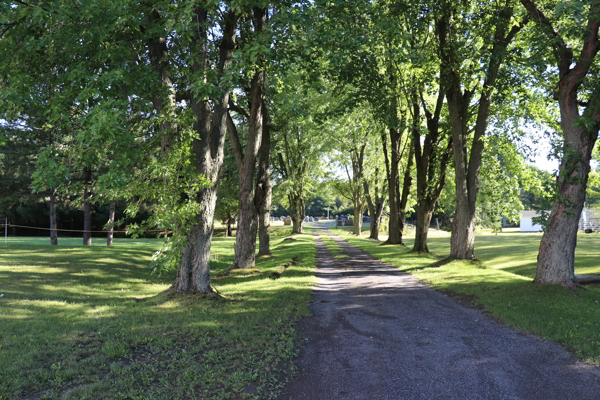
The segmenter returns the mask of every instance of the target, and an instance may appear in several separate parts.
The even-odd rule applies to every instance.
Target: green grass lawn
[[[405,241],[407,247],[395,246],[381,246],[379,242],[351,235],[345,230],[338,229],[333,231],[341,235],[352,244],[360,247],[382,260],[412,274],[436,288],[456,297],[467,305],[481,307],[492,316],[515,328],[561,343],[586,362],[600,363],[600,285],[589,285],[581,290],[574,291],[558,286],[532,284],[541,234],[535,233],[521,233],[510,230],[496,235],[485,232],[477,236],[475,253],[479,262],[454,261],[449,263],[439,262],[441,257],[448,256],[450,248],[450,234],[429,238],[429,250],[440,258],[410,252],[414,240],[408,236]],[[600,273],[600,234],[579,234],[576,256],[576,273]]]
[[[164,292],[174,280],[174,274],[160,277],[151,276],[147,265],[160,244],[157,240],[117,240],[113,248],[99,246],[75,246],[67,239],[61,238],[57,247],[38,243],[38,237],[0,245],[0,306],[0,399],[230,399],[244,398],[265,399],[275,397],[285,377],[292,369],[290,361],[295,353],[295,321],[308,314],[308,302],[314,282],[315,246],[310,235],[295,235],[291,241],[284,235],[287,231],[275,230],[271,245],[274,255],[258,259],[256,270],[232,270],[226,275],[219,275],[232,264],[234,238],[215,238],[212,251],[219,256],[212,264],[214,286],[222,296],[184,295]]]

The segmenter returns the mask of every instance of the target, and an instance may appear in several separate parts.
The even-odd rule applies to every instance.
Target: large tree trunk
[[[562,111],[565,106],[561,105],[561,113],[565,122],[563,128],[567,149],[560,165],[560,175],[558,179],[557,199],[553,206],[548,222],[541,241],[537,262],[536,275],[534,282],[560,284],[570,287],[576,286],[575,277],[575,252],[579,223],[584,205],[586,189],[590,167],[591,154],[598,134],[598,123],[595,124],[595,131],[591,132],[584,127],[573,125],[573,120],[569,121],[568,113]],[[577,110],[568,110],[572,116]]]
[[[412,251],[419,252],[429,252],[427,241],[429,227],[433,213],[431,209],[427,206],[426,201],[423,201],[418,204],[416,212],[416,225],[415,240],[414,245]]]
[[[217,191],[216,185],[201,190],[197,198],[201,208],[200,212],[196,216],[196,223],[192,228],[188,236],[188,244],[182,251],[180,264],[176,280],[172,287],[175,291],[190,292],[200,292],[207,293],[212,292],[210,272],[210,259],[213,229],[214,212],[216,203]],[[217,179],[213,176],[213,182]]]
[[[295,195],[291,194],[289,197],[290,204],[292,205],[290,212],[291,217],[292,221],[292,234],[299,234],[303,233],[302,223],[303,225],[305,215],[304,210],[304,201],[301,195]]]
[[[202,175],[211,182],[211,186],[201,189],[196,198],[201,210],[196,216],[196,222],[188,235],[188,243],[182,251],[178,274],[172,288],[178,291],[212,293],[210,273],[210,255],[217,190],[219,177],[224,157],[224,140],[227,129],[228,106],[230,97],[230,89],[221,89],[222,91],[214,106],[214,111],[211,116],[211,108],[208,101],[194,97],[190,100],[190,105],[196,117],[194,128],[199,133],[199,139],[194,140],[194,151],[197,173]],[[237,16],[231,9],[225,16],[224,20],[223,37],[220,44],[220,56],[218,66],[218,73],[221,78],[230,66],[235,44]],[[209,63],[207,51],[207,34],[205,29],[200,28],[196,38],[196,49],[200,54],[200,62],[192,67],[195,72],[204,71],[208,68]],[[195,14],[201,28],[208,17],[206,10],[198,8]]]
[[[578,58],[574,58],[574,52],[555,29],[551,22],[531,0],[521,0],[529,14],[547,36],[552,46],[559,72],[558,97],[564,141],[564,147],[559,172],[556,199],[549,218],[548,225],[541,240],[534,283],[561,284],[571,288],[577,286],[574,276],[576,243],[578,226],[585,199],[585,192],[589,175],[591,154],[598,136],[600,125],[600,112],[597,107],[598,97],[593,93],[588,104],[578,102],[578,91],[586,82],[586,78],[600,48],[598,33],[600,25],[600,3],[594,2],[590,5],[586,30],[582,36],[583,47]],[[591,87],[582,90],[591,91]]]
[[[92,245],[92,207],[90,198],[91,194],[89,187],[91,185],[92,173],[90,167],[84,167],[84,194],[83,198],[84,212],[84,226],[83,241],[83,245]]]
[[[235,259],[233,263],[233,268],[253,268],[255,264],[256,243],[258,223],[257,214],[254,201],[253,181],[251,172],[246,178],[250,180],[250,183],[246,182],[240,173],[240,182],[242,187],[240,189],[240,206],[238,214],[238,224],[236,236],[236,248]]]
[[[51,189],[49,208],[50,229],[50,233],[51,245],[58,245],[57,225],[56,206],[56,193],[55,189]]]
[[[268,114],[266,104],[263,104],[263,125],[261,147],[259,151],[259,159],[256,190],[256,203],[259,214],[259,256],[271,254],[269,240],[270,214],[272,195],[272,187],[269,168],[270,140],[270,134],[268,120]]]
[[[364,206],[361,201],[354,205],[354,217],[355,219],[353,224],[354,234],[360,237],[362,228],[364,211]]]
[[[109,215],[108,224],[107,242],[107,246],[112,246],[113,242],[114,232],[114,228],[116,209],[116,202],[114,201],[110,203]]]
[[[469,260],[475,258],[474,247],[475,249],[476,219],[475,207],[471,208],[468,202],[467,195],[463,192],[459,192],[457,188],[457,204],[455,214],[452,225],[451,244],[451,252],[450,257],[454,259],[465,259]]]

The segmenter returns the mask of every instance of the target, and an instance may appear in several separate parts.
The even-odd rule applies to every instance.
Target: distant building
[[[520,232],[538,232],[544,229],[540,224],[534,224],[532,220],[534,217],[538,217],[541,215],[538,211],[529,210],[525,210],[520,212]]]
[[[583,209],[579,225],[579,230],[585,231],[586,229],[590,229],[595,232],[600,231],[600,210]]]
[[[600,211],[587,209],[583,209],[578,229],[582,231],[589,229],[596,232],[600,230]],[[527,210],[520,212],[520,232],[538,232],[544,229],[540,224],[533,224],[532,218],[540,216],[539,211]]]

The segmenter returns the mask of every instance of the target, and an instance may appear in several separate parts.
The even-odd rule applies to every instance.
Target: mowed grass
[[[407,247],[397,246],[382,246],[379,242],[354,236],[342,230],[334,230],[352,244],[362,248],[381,260],[414,275],[434,288],[445,292],[468,305],[482,308],[493,317],[517,329],[559,342],[572,351],[584,362],[600,364],[600,285],[587,285],[584,289],[573,291],[560,286],[532,284],[541,235],[537,233],[520,233],[513,230],[496,234],[483,232],[476,237],[476,262],[457,261],[445,262],[442,258],[450,253],[450,235],[432,236],[428,242],[430,251],[438,256],[410,252],[414,238],[407,237],[405,241]],[[582,234],[578,236],[576,255],[576,273],[600,273],[600,234]]]
[[[331,237],[324,235],[321,238],[323,242],[326,246],[332,257],[337,258],[344,258],[348,257],[347,255],[343,254],[340,245],[334,240]]]
[[[212,264],[214,286],[221,295],[187,295],[165,292],[175,279],[174,274],[158,277],[150,275],[147,265],[161,243],[150,240],[120,242],[112,248],[97,246],[90,247],[61,245],[57,247],[37,244],[0,244],[0,308],[0,399],[273,399],[292,368],[290,361],[296,352],[294,325],[300,317],[308,315],[308,302],[314,282],[315,246],[310,235],[295,235],[291,241],[285,236],[272,236],[272,256],[259,258],[255,269],[225,272],[232,263],[234,238],[215,238],[212,252],[219,257]]]

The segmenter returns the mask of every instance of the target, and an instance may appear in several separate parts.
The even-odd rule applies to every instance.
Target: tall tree
[[[456,186],[456,209],[452,226],[451,257],[457,259],[474,259],[476,210],[479,176],[489,115],[498,74],[506,55],[507,48],[516,35],[528,21],[526,16],[518,23],[513,25],[516,1],[507,0],[496,4],[487,5],[472,3],[465,4],[443,3],[435,28],[439,43],[439,54],[442,67],[442,84],[445,88],[451,124]],[[470,56],[473,42],[479,44],[479,48],[474,57]],[[477,94],[479,98],[473,109],[472,100]],[[479,76],[483,64],[483,80]],[[474,124],[470,115],[475,115]],[[471,130],[474,134],[470,140]]]
[[[428,105],[421,94],[422,107],[426,117],[427,131],[422,144],[417,130],[413,130],[413,143],[415,150],[417,177],[417,212],[415,239],[413,251],[422,252],[429,252],[427,241],[429,227],[434,210],[445,184],[446,172],[452,148],[452,139],[445,136],[440,130],[440,121],[445,91],[440,87],[433,112],[431,112]]]
[[[278,160],[274,163],[275,181],[274,192],[287,208],[292,220],[292,233],[301,233],[305,214],[305,201],[316,189],[316,178],[322,175],[322,156],[332,145],[331,136],[323,133],[333,130],[332,125],[327,122],[326,108],[332,96],[332,89],[330,84],[322,79],[312,83],[308,72],[296,64],[290,66],[285,74],[278,76],[282,87],[272,96],[273,104],[272,120],[273,148]]]
[[[236,251],[233,263],[234,268],[251,268],[255,266],[256,238],[258,226],[258,210],[255,201],[255,180],[256,164],[263,136],[264,120],[264,111],[265,57],[260,55],[254,55],[256,62],[248,64],[248,69],[255,70],[250,81],[247,96],[250,112],[243,111],[239,106],[234,106],[234,110],[242,113],[248,120],[248,129],[245,150],[242,150],[240,139],[232,119],[228,118],[228,132],[238,167],[240,180],[239,184],[240,208],[238,215],[238,230],[236,236]],[[246,39],[246,45],[256,45],[265,28],[267,10],[255,6],[251,11],[253,29],[248,28],[241,37],[253,36],[254,40]],[[268,166],[268,152],[262,156],[266,156]]]
[[[560,121],[564,143],[557,181],[557,195],[540,246],[534,283],[560,284],[570,287],[575,286],[574,273],[575,252],[578,226],[585,199],[585,194],[590,168],[590,161],[600,126],[600,110],[598,103],[600,96],[598,76],[599,66],[597,54],[600,49],[600,42],[598,37],[600,24],[600,1],[571,2],[567,3],[553,1],[546,3],[530,0],[520,0],[530,16],[547,40],[546,45],[551,48],[558,74],[558,93],[556,93],[560,110]],[[558,24],[564,25],[565,29],[558,30]],[[586,21],[585,26],[579,25],[578,21]]]

